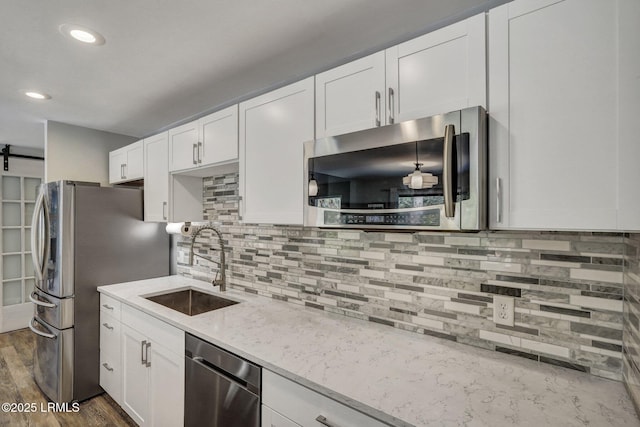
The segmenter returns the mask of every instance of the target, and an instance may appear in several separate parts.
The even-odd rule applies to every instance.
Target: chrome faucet
[[[189,265],[193,265],[194,260],[194,256],[201,258],[218,265],[219,269],[212,282],[212,286],[219,286],[221,291],[226,291],[225,256],[225,248],[222,236],[220,232],[216,227],[209,225],[197,227],[191,238],[191,242],[189,256]],[[216,233],[220,249],[220,263],[210,258],[194,253],[194,245],[196,238],[202,230],[210,230]],[[217,279],[219,275],[221,279]]]

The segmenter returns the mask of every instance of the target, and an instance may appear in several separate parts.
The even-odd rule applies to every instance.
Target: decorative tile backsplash
[[[624,283],[625,289],[624,312],[624,370],[623,368],[624,381],[636,406],[636,410],[640,409],[640,288],[640,234],[630,234],[627,239],[627,245],[625,251],[625,266]]]
[[[227,276],[230,287],[317,309],[349,316],[578,370],[620,381],[622,374],[623,294],[623,271],[625,247],[628,238],[620,233],[515,232],[446,233],[438,232],[403,233],[371,232],[238,223],[238,174],[204,178],[205,203],[204,208],[207,219],[219,222],[227,247]],[[194,268],[187,265],[189,240],[184,237],[178,244],[178,273],[211,281],[217,268],[200,259]],[[493,323],[493,298],[496,294],[515,297],[515,327],[501,326]],[[197,252],[218,259],[216,240],[204,231],[196,242]]]

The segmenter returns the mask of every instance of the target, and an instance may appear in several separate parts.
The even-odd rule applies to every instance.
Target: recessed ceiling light
[[[60,32],[64,35],[72,38],[78,41],[88,44],[97,45],[101,45],[105,43],[105,40],[103,36],[97,32],[89,28],[73,24],[64,24],[59,27]]]
[[[39,100],[46,100],[51,99],[51,96],[47,94],[35,91],[27,91],[26,90],[25,95],[31,98]]]

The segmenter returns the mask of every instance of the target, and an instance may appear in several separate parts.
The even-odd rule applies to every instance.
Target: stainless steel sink
[[[191,316],[215,310],[237,304],[239,302],[191,289],[186,289],[163,294],[145,297],[146,299],[172,309]]]

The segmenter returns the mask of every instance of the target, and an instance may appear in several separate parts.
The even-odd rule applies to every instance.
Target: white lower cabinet
[[[321,425],[346,427],[351,426],[382,427],[388,425],[322,395],[292,381],[282,377],[263,368],[262,375],[262,427],[322,426]]]
[[[122,303],[120,319],[116,319],[101,308],[101,366],[100,384],[105,390],[127,413],[139,426],[152,426],[169,427],[182,426],[184,418],[184,332],[166,323]],[[113,301],[101,294],[101,307],[105,304],[113,306]]]

